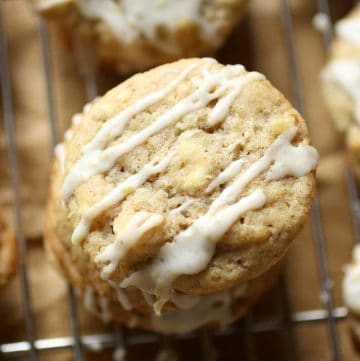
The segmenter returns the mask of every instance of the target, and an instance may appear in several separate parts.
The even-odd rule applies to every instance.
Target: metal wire
[[[8,47],[4,29],[3,18],[2,3],[0,3],[0,75],[3,109],[3,114],[8,144],[8,153],[11,172],[11,176],[12,188],[14,196],[14,205],[15,227],[18,250],[19,259],[18,263],[22,298],[27,338],[29,347],[28,352],[30,361],[37,361],[37,354],[35,346],[35,334],[34,321],[32,313],[32,303],[30,295],[30,290],[26,265],[27,248],[23,230],[23,226],[21,210],[20,189],[20,180],[15,136],[13,106],[10,78],[10,72],[8,58]]]
[[[14,355],[29,354],[31,361],[36,360],[36,351],[58,350],[68,348],[74,348],[74,357],[76,361],[84,360],[83,349],[92,350],[103,348],[115,347],[121,350],[126,350],[127,345],[142,345],[152,343],[159,344],[163,347],[169,347],[169,339],[151,333],[131,332],[124,337],[123,329],[116,324],[114,332],[95,335],[80,335],[74,291],[69,285],[68,299],[72,336],[40,339],[35,339],[25,260],[26,248],[22,230],[18,186],[19,182],[17,171],[16,150],[13,132],[13,116],[5,37],[2,23],[0,5],[0,69],[2,93],[4,106],[4,119],[7,126],[9,141],[9,155],[13,173],[13,184],[15,200],[16,226],[21,257],[20,270],[24,303],[24,309],[28,341],[0,344],[0,354],[7,355]],[[315,198],[311,216],[319,270],[322,286],[322,292],[325,309],[304,311],[292,313],[290,304],[285,279],[281,281],[281,299],[283,315],[279,317],[273,317],[254,322],[250,314],[239,324],[223,330],[216,330],[173,336],[172,339],[189,339],[198,338],[202,347],[204,360],[212,360],[214,356],[214,351],[211,338],[220,335],[238,334],[243,336],[246,344],[247,360],[257,361],[253,337],[257,333],[273,331],[284,331],[289,346],[288,351],[288,358],[297,361],[298,355],[293,327],[300,324],[308,324],[327,321],[333,361],[341,361],[335,321],[341,320],[347,316],[347,311],[345,307],[334,308],[331,293],[331,284],[328,272],[320,212],[319,198]],[[280,0],[281,14],[285,41],[289,63],[292,91],[295,105],[303,114],[304,108],[293,39],[293,29],[291,12],[287,0]],[[48,34],[46,24],[40,20],[39,27],[39,32],[44,70],[51,139],[54,146],[57,142],[57,131]],[[84,82],[87,99],[90,100],[98,94],[97,75],[93,67],[80,64],[79,69]],[[348,176],[350,197],[354,216],[356,239],[360,240],[360,214],[356,185],[351,171]],[[319,9],[324,13],[329,14],[328,2],[324,0],[318,0]],[[327,47],[330,44],[332,33],[324,34],[324,41]],[[76,44],[75,48],[80,51],[77,55],[78,61],[82,62],[81,53],[80,45]]]
[[[328,317],[327,322],[328,326],[328,330],[331,346],[331,357],[333,361],[341,361],[341,355],[340,348],[333,311],[334,307],[332,295],[332,282],[330,281],[325,248],[325,241],[322,226],[320,203],[317,195],[315,195],[311,212],[311,220],[315,244],[319,271],[322,285],[321,288],[321,299],[325,306],[328,313]],[[304,114],[305,109],[301,92],[301,88],[294,42],[293,35],[293,30],[292,17],[289,5],[288,0],[280,0],[282,24],[289,65],[293,99],[296,106],[300,113]]]
[[[46,93],[46,97],[48,110],[48,115],[50,134],[52,146],[54,148],[58,141],[56,125],[57,123],[57,119],[55,111],[52,80],[53,78],[50,55],[49,39],[48,36],[47,25],[40,18],[39,23],[39,34],[41,49],[41,55],[43,63]],[[74,338],[74,357],[75,361],[83,361],[84,359],[79,328],[76,298],[73,286],[72,287],[69,283],[67,296],[71,331]]]

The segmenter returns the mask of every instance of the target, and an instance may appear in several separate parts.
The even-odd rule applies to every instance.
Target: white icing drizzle
[[[76,126],[77,125],[81,122],[81,114],[77,113],[78,114],[74,114],[72,118],[72,124]]]
[[[335,26],[335,30],[337,35],[347,41],[355,45],[360,45],[360,19],[357,17],[353,17],[349,18],[343,19],[337,22]]]
[[[195,329],[205,325],[210,322],[218,322],[222,327],[232,322],[236,317],[232,314],[231,307],[231,296],[229,290],[226,291],[207,296],[202,298],[202,302],[187,310],[176,311],[165,313],[160,316],[152,315],[152,326],[155,331],[166,333],[185,333],[193,331]]]
[[[188,199],[182,204],[178,207],[174,209],[169,212],[169,215],[173,215],[181,213],[188,209],[194,202],[194,200],[192,199]]]
[[[128,311],[132,310],[133,308],[129,298],[126,293],[126,292],[116,285],[116,283],[110,280],[107,280],[108,284],[115,290],[117,297],[118,301],[125,310]]]
[[[64,134],[64,138],[66,141],[71,140],[74,134],[74,132],[70,129],[68,129]]]
[[[84,148],[84,155],[74,165],[65,179],[62,189],[62,196],[65,201],[73,192],[75,188],[90,177],[94,175],[108,171],[115,163],[120,156],[129,152],[139,145],[143,143],[150,137],[156,134],[171,125],[175,123],[187,114],[202,108],[211,101],[220,97],[230,88],[234,87],[234,77],[239,76],[248,77],[253,73],[244,73],[242,66],[226,66],[219,71],[211,74],[208,70],[209,65],[214,62],[211,58],[203,72],[203,78],[195,91],[191,94],[181,100],[159,117],[150,125],[119,144],[112,145],[104,150],[99,149],[99,141],[103,142],[103,135],[98,140],[95,136],[95,140]],[[126,118],[129,119],[132,115],[136,114],[135,110]],[[119,114],[128,113],[130,108]],[[113,129],[114,135],[120,132]],[[138,102],[142,104],[143,99]],[[98,134],[103,131],[103,127]],[[106,135],[105,140],[108,136],[107,132]],[[123,127],[119,127],[122,131]]]
[[[340,85],[351,98],[352,98],[354,105],[353,115],[357,122],[360,122],[360,64],[357,60],[348,58],[344,58],[342,59],[336,59],[330,62],[321,73],[321,79],[326,82],[332,82]]]
[[[143,295],[143,297],[148,305],[151,307],[153,307],[155,302],[156,302],[156,298],[151,294],[142,290],[141,291]]]
[[[315,148],[307,145],[300,145],[296,147],[290,143],[297,133],[298,128],[294,126],[288,129],[278,137],[269,147],[261,157],[236,178],[234,182],[226,188],[220,195],[211,205],[209,211],[212,214],[228,203],[234,202],[238,196],[250,182],[270,167],[270,169],[266,176],[267,179],[278,179],[282,177],[289,176],[301,177],[317,167],[318,159],[318,154]],[[290,157],[295,155],[295,159]],[[227,168],[231,168],[232,164]]]
[[[170,297],[170,301],[178,308],[184,310],[189,309],[193,307],[200,302],[201,302],[204,297],[195,295],[190,295],[182,294],[178,292],[174,291],[171,295]]]
[[[360,245],[355,245],[353,252],[353,262],[345,267],[345,274],[342,287],[343,292],[343,296],[345,303],[350,310],[360,316]]]
[[[93,102],[88,102],[90,103],[86,103],[83,107],[83,111],[84,113],[88,113],[91,109],[93,104],[91,103]]]
[[[228,185],[212,203],[209,208],[208,212],[196,219],[191,226],[177,235],[173,241],[165,244],[151,263],[142,270],[133,273],[121,283],[121,287],[134,286],[147,292],[157,295],[159,299],[155,304],[155,311],[159,314],[164,303],[169,299],[171,292],[171,284],[178,276],[195,274],[203,270],[209,263],[214,253],[217,241],[224,235],[240,216],[250,210],[254,210],[263,207],[266,202],[266,198],[262,189],[257,189],[247,196],[237,200],[250,182],[270,167],[267,177],[273,179],[290,175],[298,177],[304,175],[316,167],[318,159],[318,155],[315,149],[307,145],[294,146],[290,143],[297,133],[297,126],[288,129],[275,140],[265,152],[263,156],[249,167],[237,177],[232,184]],[[290,153],[302,159],[292,159],[293,163],[289,164],[287,156]],[[228,169],[233,167],[229,165]]]
[[[111,315],[109,307],[109,300],[105,298],[98,295],[97,294],[99,301],[99,305],[100,311],[96,305],[95,298],[95,292],[94,288],[90,287],[87,287],[84,292],[83,299],[84,306],[88,311],[97,316],[101,318],[102,321],[106,323],[110,321],[111,319]]]
[[[235,161],[234,161],[211,182],[208,186],[206,190],[207,194],[213,191],[214,189],[223,184],[234,178],[240,171],[244,163],[244,159],[239,159]]]
[[[252,81],[259,80],[265,80],[265,77],[261,74],[256,72],[252,72],[247,75],[233,80],[232,82],[233,88],[227,95],[220,99],[210,113],[208,118],[206,122],[206,127],[212,127],[222,122],[227,115],[229,111],[231,106],[236,98],[244,87],[247,84]],[[238,66],[244,73],[246,69],[242,66]]]
[[[178,76],[162,89],[149,94],[134,103],[114,117],[105,122],[91,142],[84,146],[84,152],[89,152],[103,149],[111,141],[120,136],[130,119],[161,100],[177,87],[181,81],[185,79],[196,66],[196,64],[193,64],[179,74]]]
[[[177,53],[179,50],[174,40],[167,40],[160,36],[158,29],[162,27],[166,28],[169,32],[174,32],[178,26],[184,22],[190,22],[199,26],[200,35],[203,39],[217,43],[221,40],[216,33],[217,23],[207,21],[201,13],[203,0],[185,0],[179,1],[147,0],[145,7],[141,1],[127,0],[118,1],[108,0],[76,0],[76,3],[81,14],[86,17],[96,20],[100,20],[106,24],[112,32],[121,42],[128,43],[134,42],[136,39],[144,37],[149,40],[157,47],[167,52]]]
[[[225,207],[214,214],[208,212],[194,221],[192,225],[185,230],[179,233],[171,243],[167,243],[159,250],[158,254],[151,263],[142,270],[133,273],[121,283],[121,287],[134,286],[149,293],[155,294],[160,298],[154,305],[156,313],[160,313],[161,309],[165,302],[169,300],[171,291],[170,283],[180,275],[185,275],[196,274],[205,268],[211,259],[214,252],[217,240],[221,238],[237,219],[242,214],[250,210],[260,208],[265,204],[266,198],[262,190],[259,189],[230,206]]]
[[[62,143],[60,143],[56,145],[54,151],[56,157],[59,163],[60,167],[61,174],[65,173],[64,172],[65,160],[66,156],[64,144]]]
[[[128,311],[133,309],[132,305],[127,295],[121,288],[117,287],[116,286],[116,290],[117,298],[119,302],[122,306],[124,309]]]
[[[239,145],[242,143],[242,140],[239,140],[235,142],[228,145],[228,147],[227,145],[225,149],[230,153],[234,151],[237,147]]]
[[[132,216],[122,231],[116,235],[114,242],[105,247],[101,252],[96,255],[95,262],[98,263],[109,263],[102,268],[101,274],[102,278],[107,279],[110,274],[115,270],[122,258],[126,255],[127,251],[137,243],[146,232],[158,226],[163,222],[164,218],[162,215],[143,211],[139,211]]]
[[[166,157],[159,162],[155,161],[152,161],[144,166],[139,172],[129,177],[115,187],[99,201],[84,212],[72,235],[72,243],[77,244],[84,239],[89,231],[92,221],[108,208],[123,200],[128,195],[133,192],[153,175],[158,174],[164,171],[174,156],[174,152],[170,152]]]
[[[313,147],[309,145],[293,146],[290,142],[296,134],[297,129],[291,128],[281,136],[277,140],[282,143],[279,145],[280,149],[273,149],[273,154],[271,155],[274,161],[274,163],[266,175],[266,180],[277,180],[287,176],[301,177],[315,169],[318,163],[319,157],[317,150]]]
[[[327,33],[331,28],[331,21],[329,17],[326,13],[318,12],[313,18],[312,23],[315,28],[316,29],[322,33]]]
[[[91,176],[108,170],[111,168],[117,157],[112,162],[108,163],[103,168],[99,165],[105,161],[106,154],[103,150],[109,143],[121,135],[125,127],[131,118],[158,102],[175,89],[178,84],[194,69],[195,65],[192,65],[183,71],[177,77],[161,90],[151,93],[135,102],[117,115],[105,122],[96,135],[88,144],[83,147],[83,155],[75,164],[65,179],[62,189],[62,196],[65,201],[71,195],[76,187]],[[128,151],[132,149],[131,147]]]
[[[112,315],[110,311],[109,304],[110,303],[108,299],[103,297],[101,297],[99,298],[100,310],[100,315],[101,319],[104,323],[108,323],[112,318]]]

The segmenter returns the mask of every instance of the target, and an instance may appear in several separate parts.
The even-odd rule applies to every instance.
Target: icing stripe
[[[232,314],[231,305],[232,298],[229,290],[225,290],[225,291],[213,294],[213,295],[202,297],[201,302],[198,303],[193,307],[187,310],[184,310],[169,312],[160,315],[152,315],[152,328],[156,331],[164,333],[185,333],[193,331],[195,329],[212,322],[217,322],[221,325],[224,326],[235,320],[236,316]]]
[[[191,71],[195,68],[197,64],[193,64],[180,73],[181,74],[161,90],[151,93],[134,103],[117,115],[105,122],[91,142],[84,146],[84,152],[88,152],[102,149],[110,142],[120,136],[128,122],[134,116],[160,101],[162,99],[177,87],[181,81],[185,79]]]
[[[62,174],[64,173],[65,157],[66,159],[65,147],[63,143],[60,143],[56,145],[54,151],[56,157],[59,163],[61,175]]]
[[[239,94],[245,85],[252,81],[259,80],[263,80],[266,78],[261,74],[256,72],[252,72],[247,74],[247,75],[233,81],[233,89],[227,95],[220,99],[210,113],[208,118],[206,122],[206,126],[211,127],[219,124],[226,117],[229,110],[235,99]],[[243,68],[244,73],[246,68]]]
[[[360,123],[360,62],[355,59],[345,58],[337,59],[330,62],[321,73],[321,79],[326,82],[332,82],[340,85],[345,91],[352,99],[354,103],[353,115],[356,121]]]
[[[121,283],[121,287],[135,286],[149,293],[156,294],[159,298],[155,305],[155,312],[160,313],[162,306],[169,298],[172,283],[178,276],[196,274],[206,268],[214,253],[217,241],[225,234],[241,215],[249,211],[263,207],[267,201],[263,189],[257,189],[247,196],[237,200],[249,183],[270,167],[267,177],[276,179],[289,175],[300,176],[304,175],[316,167],[318,159],[317,151],[312,147],[305,145],[293,146],[290,142],[295,136],[298,129],[294,126],[285,131],[269,146],[264,155],[243,172],[237,176],[235,180],[223,190],[210,206],[208,212],[196,219],[191,226],[177,235],[173,241],[164,245],[151,263],[143,269],[132,274]],[[236,172],[229,172],[234,167],[233,163],[219,176],[229,173],[234,177]],[[231,179],[227,176],[226,180]]]
[[[102,150],[112,141],[121,135],[125,127],[131,118],[158,102],[175,89],[178,84],[198,65],[196,64],[190,66],[179,74],[180,75],[161,90],[151,93],[128,107],[119,114],[105,122],[93,139],[93,140],[83,147],[83,157],[79,159],[73,168],[81,168],[79,165],[88,163],[90,160],[90,167],[91,165],[91,159],[96,159],[96,155]],[[72,193],[75,187],[79,185],[82,181],[87,179],[89,176],[82,177],[76,174],[72,176],[71,172],[66,178],[62,190],[62,197],[66,200]]]
[[[360,21],[359,16],[351,18],[343,19],[337,22],[335,26],[336,35],[351,43],[355,45],[360,45]]]
[[[185,275],[196,274],[205,268],[211,259],[214,252],[217,240],[221,238],[237,219],[241,215],[248,211],[262,207],[265,203],[266,199],[265,195],[262,190],[256,190],[248,196],[243,198],[235,204],[224,208],[213,215],[208,212],[194,221],[193,224],[184,231],[178,234],[173,241],[164,245],[150,265],[139,271],[133,273],[121,283],[121,287],[135,286],[147,292],[160,296],[160,299],[154,304],[155,311],[159,314],[164,304],[170,299],[171,282],[180,275]]]
[[[153,46],[167,53],[181,55],[181,47],[177,42],[172,39],[178,28],[181,23],[191,23],[197,26],[197,31],[202,39],[215,45],[219,43],[221,39],[218,33],[217,28],[219,24],[215,21],[210,21],[203,14],[203,0],[191,0],[171,1],[147,0],[145,8],[142,2],[131,0],[122,0],[121,2],[112,0],[75,0],[78,9],[82,16],[94,20],[99,20],[106,24],[115,37],[122,43],[131,44],[135,41],[143,41],[144,38],[151,42]],[[164,37],[159,35],[159,27],[166,29],[170,36]]]
[[[306,145],[294,146],[290,143],[297,133],[298,129],[296,126],[292,126],[283,133],[271,144],[262,157],[255,162],[247,169],[237,177],[231,185],[225,188],[218,198],[211,204],[209,211],[212,214],[225,205],[234,202],[238,196],[242,193],[245,187],[254,179],[265,171],[274,162],[268,174],[269,179],[276,176],[281,177],[288,175],[293,175],[297,177],[304,175],[316,167],[318,160],[318,154],[315,148]],[[287,153],[290,151],[297,156],[299,152],[301,157],[294,157],[288,162],[284,163],[280,153]]]
[[[238,160],[231,162],[229,166],[216,177],[209,185],[206,190],[207,193],[209,193],[219,186],[229,181],[235,177],[240,171],[244,163],[244,159],[238,159]]]
[[[165,170],[174,156],[174,152],[170,152],[163,160],[156,164],[156,160],[145,165],[140,172],[129,177],[124,181],[113,188],[114,189],[101,199],[101,200],[84,212],[79,223],[76,227],[72,235],[72,243],[77,244],[84,239],[89,231],[92,221],[108,208],[123,200],[126,196],[135,191],[137,187],[141,186],[144,182],[152,176]]]
[[[105,266],[103,268],[101,274],[102,278],[106,279],[116,268],[121,260],[126,254],[129,249],[136,244],[146,232],[158,226],[163,222],[164,218],[162,215],[149,213],[150,212],[141,211],[134,214],[119,235],[117,235],[115,241],[107,246],[96,256],[95,261],[97,263],[110,262]]]
[[[181,213],[186,210],[194,203],[194,199],[188,199],[182,204],[178,207],[174,209],[169,212],[170,215],[173,215]]]
[[[143,143],[150,137],[156,134],[176,122],[189,113],[205,107],[209,102],[222,96],[226,90],[234,84],[232,77],[237,76],[248,77],[251,73],[244,74],[242,67],[236,66],[228,66],[215,73],[209,73],[207,67],[214,62],[210,61],[203,72],[203,79],[200,80],[198,87],[192,94],[182,99],[166,112],[160,116],[150,125],[132,136],[123,142],[111,146],[104,150],[94,147],[86,148],[83,156],[74,165],[65,178],[62,189],[62,196],[65,202],[75,189],[75,188],[92,176],[101,173],[105,172],[112,168],[119,157],[129,152],[139,145]]]

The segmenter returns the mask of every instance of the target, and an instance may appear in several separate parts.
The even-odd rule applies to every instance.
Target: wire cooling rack
[[[74,361],[86,360],[85,351],[94,351],[100,348],[115,348],[119,359],[125,360],[127,347],[155,344],[163,351],[169,349],[170,342],[179,339],[190,339],[199,343],[203,359],[211,361],[216,360],[212,339],[221,336],[240,336],[245,345],[241,359],[253,361],[259,360],[253,335],[264,332],[285,330],[287,349],[283,359],[296,361],[301,358],[298,350],[295,332],[299,325],[318,323],[326,325],[331,360],[338,361],[342,359],[336,322],[347,317],[346,307],[334,307],[332,284],[329,274],[321,216],[319,198],[315,197],[311,214],[312,233],[314,242],[319,275],[321,282],[321,299],[323,303],[323,309],[313,309],[292,313],[285,276],[280,279],[280,301],[283,312],[264,319],[253,321],[251,312],[241,321],[226,329],[203,331],[179,336],[165,337],[146,332],[132,331],[124,331],[121,326],[116,325],[113,332],[83,335],[80,331],[76,298],[73,287],[69,284],[67,295],[71,332],[71,336],[37,339],[35,330],[30,288],[26,261],[27,247],[23,231],[21,211],[21,202],[19,194],[20,180],[14,129],[14,116],[9,63],[7,38],[4,26],[3,4],[0,0],[0,73],[3,117],[6,131],[14,202],[15,225],[19,256],[19,272],[27,339],[15,342],[0,344],[0,357],[25,356],[32,361],[37,361],[44,351],[53,351],[72,348]],[[304,107],[294,40],[293,17],[288,0],[279,0],[279,5],[282,31],[292,89],[292,99],[296,108],[305,115],[306,111]],[[46,95],[51,142],[54,147],[57,142],[57,122],[54,106],[53,82],[47,25],[39,19],[39,38],[45,79]],[[355,242],[360,242],[360,206],[356,184],[352,171],[347,170],[347,181],[350,207],[352,211]],[[94,98],[98,93],[95,73],[88,67],[82,75],[88,100]],[[328,0],[317,0],[318,11],[330,17]],[[330,26],[323,34],[324,51],[327,50],[332,38],[332,30]]]

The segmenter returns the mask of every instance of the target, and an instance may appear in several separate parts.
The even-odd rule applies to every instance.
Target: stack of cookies
[[[117,320],[128,326],[168,333],[188,332],[200,327],[228,324],[242,315],[275,282],[288,247],[305,222],[310,208],[315,186],[314,172],[318,161],[318,153],[310,144],[304,120],[282,95],[258,72],[248,72],[240,65],[222,65],[210,58],[193,58],[163,65],[142,74],[137,74],[84,107],[83,113],[75,115],[65,141],[57,146],[53,167],[46,228],[46,246],[53,261],[61,271],[81,292],[87,306],[105,320]]]

